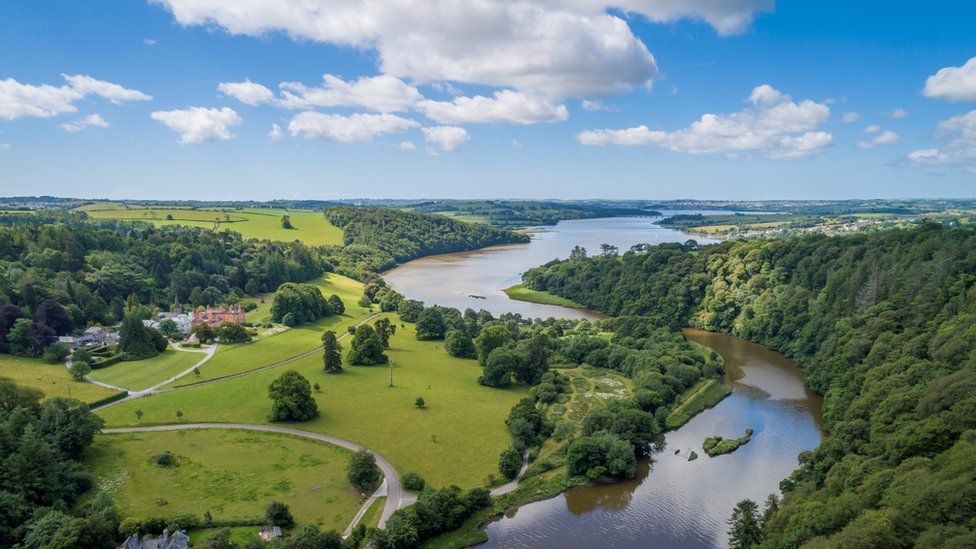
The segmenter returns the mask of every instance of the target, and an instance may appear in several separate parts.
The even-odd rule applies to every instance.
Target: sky
[[[766,199],[976,197],[976,2],[947,0],[926,5],[902,1],[694,0],[303,0],[16,0],[0,3],[0,194],[143,199],[521,198]]]

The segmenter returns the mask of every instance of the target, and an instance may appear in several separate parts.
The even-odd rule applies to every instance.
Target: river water
[[[704,411],[680,429],[665,434],[651,457],[640,462],[636,479],[616,484],[575,488],[556,497],[524,506],[487,526],[488,547],[632,548],[645,547],[694,549],[727,546],[726,522],[735,504],[746,497],[761,503],[798,465],[798,453],[815,448],[822,435],[821,399],[803,386],[800,369],[784,356],[757,344],[731,336],[686,329],[686,337],[720,352],[726,364],[724,383],[734,391],[713,409]],[[429,257],[407,263],[385,274],[386,281],[409,298],[456,308],[484,308],[495,314],[517,312],[529,317],[599,317],[590,311],[512,301],[501,290],[519,282],[523,271],[556,258],[565,258],[576,244],[598,253],[602,242],[617,246],[623,251],[636,243],[684,242],[690,236],[655,224],[659,218],[615,218],[562,222],[547,231],[536,233],[529,244],[498,246],[478,251]],[[754,430],[752,441],[730,454],[709,458],[700,446],[712,434],[739,438],[748,427]],[[687,458],[692,449],[700,456],[691,462]]]

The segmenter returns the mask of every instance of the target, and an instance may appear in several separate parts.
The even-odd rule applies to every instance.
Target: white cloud
[[[0,143],[0,149],[5,150],[9,150],[11,147],[11,145],[7,143],[1,142]]]
[[[655,22],[671,22],[682,19],[690,19],[703,20],[713,27],[720,35],[738,34],[747,31],[757,12],[773,12],[774,0],[618,0],[614,3],[597,0],[560,0],[578,4],[589,5],[596,9],[603,9],[607,7],[616,7],[628,12],[640,14]]]
[[[426,141],[438,145],[443,151],[451,151],[455,150],[471,138],[469,134],[464,128],[454,126],[437,126],[422,128]]]
[[[271,129],[268,134],[268,139],[272,141],[280,141],[284,136],[283,132],[281,128],[278,124],[274,123]]]
[[[61,86],[23,84],[12,78],[0,80],[0,119],[12,120],[28,117],[48,118],[78,110],[74,104],[88,95],[97,95],[118,102],[132,100],[147,100],[152,98],[136,90],[127,89],[117,84],[98,80],[88,76],[63,76],[69,83]]]
[[[189,107],[191,108],[166,111],[155,111],[150,114],[150,118],[181,134],[180,143],[185,144],[193,144],[215,140],[228,140],[235,136],[228,129],[244,122],[233,109],[225,107],[220,109],[199,107]]]
[[[536,94],[530,94],[508,90],[502,90],[494,93],[492,97],[479,96],[469,97],[458,97],[449,102],[426,100],[419,103],[418,107],[428,118],[444,124],[493,123],[529,124],[544,122],[556,122],[568,119],[568,111],[565,105],[556,105],[543,96]]]
[[[518,149],[522,149],[523,147],[523,143],[517,139],[512,139],[512,144],[513,148]]]
[[[901,108],[895,108],[890,111],[889,116],[895,119],[901,119],[907,117],[908,114],[906,110]]]
[[[416,144],[411,141],[400,141],[396,146],[400,149],[406,151],[413,151],[417,148]]]
[[[218,89],[222,94],[232,97],[247,105],[254,106],[271,102],[275,99],[274,93],[268,88],[260,84],[254,83],[247,79],[241,82],[228,82],[219,84]]]
[[[620,110],[615,107],[608,106],[601,101],[597,100],[587,100],[585,99],[581,101],[581,106],[584,110],[592,112],[601,111],[615,111]]]
[[[875,133],[880,132],[881,128],[878,124],[873,124],[866,127],[865,127],[864,131],[867,133]]]
[[[896,133],[888,130],[876,134],[877,130],[870,133],[876,133],[871,139],[857,143],[858,148],[869,149],[881,145],[886,145],[898,143],[900,140],[900,136]]]
[[[910,164],[917,166],[944,165],[959,165],[964,166],[971,170],[976,170],[976,109],[965,114],[956,116],[939,123],[934,137],[948,141],[944,147],[918,150],[909,153],[908,158]]]
[[[493,1],[443,0],[251,0],[243,3],[222,0],[154,0],[170,10],[179,24],[213,26],[234,34],[257,36],[282,30],[295,39],[311,40],[376,51],[380,72],[411,79],[415,84],[447,81],[482,84],[544,93],[552,97],[601,95],[640,86],[659,73],[654,58],[622,17],[607,12],[606,8],[617,5],[587,0],[558,1],[550,0]],[[704,18],[723,32],[741,31],[755,10],[764,8],[772,0],[737,0],[734,8],[713,0],[698,0],[690,6],[683,0],[627,0],[622,7],[645,15],[659,22],[685,17]]]
[[[73,89],[84,96],[91,95],[96,95],[117,103],[125,101],[149,101],[152,97],[140,91],[133,89],[128,89],[118,84],[96,79],[90,76],[84,75],[73,75],[71,76],[62,74],[64,78]]]
[[[761,85],[753,90],[749,99],[752,107],[730,114],[705,114],[687,128],[674,131],[651,130],[645,125],[619,130],[605,129],[580,132],[577,138],[582,145],[599,146],[612,144],[634,146],[654,145],[676,152],[692,154],[719,154],[736,157],[743,154],[775,159],[807,158],[820,154],[833,143],[832,134],[818,130],[828,119],[830,110],[827,105],[809,100],[794,102],[790,97],[767,85]]]
[[[109,123],[102,118],[99,114],[95,113],[82,118],[71,123],[61,124],[61,128],[66,131],[74,133],[85,129],[89,127],[108,127]]]
[[[859,113],[855,112],[847,112],[842,114],[842,121],[845,123],[850,123],[857,122],[860,118]]]
[[[946,67],[941,69],[935,74],[928,77],[923,92],[926,97],[946,99],[952,101],[976,101],[976,57],[973,57],[960,67]]]
[[[157,44],[157,40],[150,38],[144,38],[142,41],[144,45],[151,46],[153,46]]]
[[[325,74],[323,78],[324,82],[321,87],[310,88],[300,83],[288,82],[280,84],[282,91],[281,105],[288,108],[305,109],[312,107],[360,107],[379,112],[399,112],[407,109],[423,99],[419,91],[396,77],[388,74],[382,74],[370,77],[361,77],[354,81],[347,81],[330,74]]]
[[[462,91],[450,83],[448,82],[433,82],[431,86],[434,90],[456,96],[462,95],[464,93]]]
[[[301,136],[307,139],[317,138],[333,140],[346,143],[361,142],[368,142],[380,135],[400,132],[421,125],[415,121],[391,114],[365,114],[359,113],[346,116],[308,111],[297,114],[290,122],[288,128],[292,136]]]

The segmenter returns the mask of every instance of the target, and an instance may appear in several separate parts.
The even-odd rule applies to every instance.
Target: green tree
[[[323,296],[319,288],[313,284],[287,282],[281,285],[275,293],[274,300],[271,307],[271,316],[273,321],[291,326],[298,325],[333,314],[328,302]]]
[[[509,385],[512,380],[512,376],[519,366],[520,358],[515,352],[509,349],[503,347],[494,349],[489,356],[483,369],[483,374],[479,378],[479,383],[492,387],[503,387]]]
[[[219,529],[213,534],[202,541],[202,543],[196,544],[193,546],[202,549],[240,549],[240,545],[231,540],[231,531],[228,527]]]
[[[516,447],[511,447],[501,452],[499,459],[499,470],[505,478],[512,480],[517,476],[522,464],[522,454]]]
[[[249,342],[253,339],[245,327],[240,324],[232,322],[223,322],[219,329],[219,337],[222,342],[231,343],[244,343]]]
[[[290,230],[295,228],[292,224],[290,216],[286,214],[281,217],[281,228]]]
[[[340,297],[336,294],[332,294],[328,299],[328,304],[334,315],[341,315],[345,313],[345,307],[344,303]]]
[[[325,373],[338,373],[342,372],[342,349],[341,345],[338,341],[334,331],[329,330],[324,332],[321,339],[323,346],[323,365]]]
[[[311,394],[311,386],[307,379],[294,370],[288,370],[276,379],[269,385],[268,394],[272,402],[272,408],[268,419],[273,422],[286,421],[306,421],[318,415],[317,404]]]
[[[445,350],[452,356],[463,358],[476,358],[477,354],[474,342],[465,330],[453,329],[446,332],[445,339]]]
[[[351,456],[348,469],[347,477],[350,483],[364,492],[372,491],[379,484],[382,474],[376,462],[375,456],[366,449],[362,449]]]
[[[281,502],[273,501],[267,506],[265,519],[268,524],[284,528],[288,528],[294,525],[294,519],[287,504]]]
[[[92,370],[91,366],[86,361],[74,359],[69,369],[70,376],[77,381],[83,380]]]
[[[545,334],[540,332],[523,341],[519,342],[517,349],[521,359],[515,375],[518,380],[529,385],[534,385],[538,383],[544,373],[548,370],[549,340]]]
[[[46,362],[55,363],[63,362],[67,358],[70,353],[68,346],[63,343],[55,343],[50,345],[44,350],[43,357]]]
[[[422,409],[426,407],[426,405],[425,400],[421,397],[417,397],[415,401],[415,405],[417,408]]]
[[[374,328],[383,348],[388,350],[389,346],[389,340],[396,331],[396,325],[387,318],[381,318],[374,323]]]
[[[53,331],[46,327],[30,320],[26,318],[20,318],[15,321],[6,338],[12,353],[24,356],[33,357],[39,356],[47,342],[44,339],[48,340],[53,339]],[[47,337],[43,336],[45,330],[51,334]]]
[[[434,306],[423,310],[418,317],[416,321],[416,336],[418,340],[425,340],[440,339],[444,337],[445,331],[444,317],[440,310]]]
[[[217,336],[217,332],[210,326],[204,323],[192,327],[190,333],[196,336],[200,343],[208,344],[214,341]]]
[[[760,521],[757,512],[758,507],[755,502],[747,499],[737,503],[730,518],[726,523],[731,527],[728,531],[730,547],[734,549],[746,549],[758,545],[762,540],[762,535]]]
[[[416,322],[422,312],[425,310],[423,302],[416,300],[405,300],[399,305],[398,312],[403,321],[412,323]]]
[[[143,323],[141,319],[131,315],[126,315],[123,321],[119,334],[118,351],[126,354],[130,360],[140,360],[157,356],[159,353],[156,346],[156,342],[150,330]]]
[[[402,477],[403,486],[409,490],[417,492],[422,492],[426,485],[426,481],[418,474],[414,472],[409,472]]]
[[[492,351],[507,344],[510,340],[511,336],[507,328],[502,324],[489,324],[484,327],[474,342],[477,353],[478,359],[482,366],[486,365],[488,357]]]
[[[159,322],[159,331],[165,336],[172,339],[177,339],[182,335],[176,323],[173,319],[167,318]]]
[[[383,347],[381,342],[374,329],[366,323],[356,328],[353,338],[348,356],[348,362],[352,365],[368,365],[383,364],[387,363],[388,358],[383,352]]]

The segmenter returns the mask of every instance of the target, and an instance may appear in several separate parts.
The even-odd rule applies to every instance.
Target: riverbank
[[[534,290],[527,287],[523,284],[517,284],[503,290],[508,297],[514,300],[547,305],[553,305],[579,309],[583,308],[583,306],[571,300],[542,291]]]

